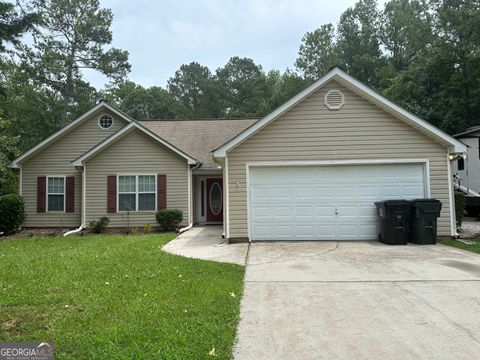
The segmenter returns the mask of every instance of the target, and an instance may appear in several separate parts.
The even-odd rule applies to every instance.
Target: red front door
[[[207,222],[223,222],[223,182],[222,178],[207,178],[206,183],[206,194]]]

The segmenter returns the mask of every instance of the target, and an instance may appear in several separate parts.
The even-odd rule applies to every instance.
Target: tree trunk
[[[68,113],[68,110],[72,96],[72,89],[73,85],[72,81],[73,75],[73,69],[76,50],[76,40],[75,38],[72,47],[70,51],[69,58],[67,62],[67,69],[66,73],[67,73],[65,84],[62,93],[63,100],[63,104],[62,109],[60,115],[59,123],[60,129],[66,125]]]

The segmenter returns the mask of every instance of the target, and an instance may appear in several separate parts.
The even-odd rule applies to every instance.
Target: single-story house
[[[338,68],[333,70],[263,118],[238,120],[164,120],[136,121],[103,101],[87,112],[13,161],[12,166],[20,170],[20,193],[25,198],[27,212],[26,227],[74,227],[87,226],[91,220],[108,215],[111,227],[142,226],[147,223],[155,224],[155,211],[164,208],[178,208],[184,213],[183,227],[193,224],[223,223],[226,239],[273,240],[372,240],[377,238],[377,222],[374,202],[383,199],[438,198],[443,205],[438,224],[439,236],[451,236],[456,234],[451,163],[450,159],[466,152],[465,145],[432,125],[386,99]]]

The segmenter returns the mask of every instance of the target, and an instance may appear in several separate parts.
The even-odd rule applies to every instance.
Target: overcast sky
[[[354,4],[355,0],[205,0],[137,0],[131,1],[101,0],[101,6],[112,9],[114,16],[112,27],[113,33],[113,46],[130,52],[129,60],[133,68],[128,78],[146,87],[154,85],[164,86],[180,65],[194,61],[207,66],[213,71],[218,67],[224,65],[231,56],[250,57],[265,70],[293,68],[302,36],[325,23],[331,22],[336,24],[342,12]],[[87,77],[97,89],[103,87],[105,80],[102,76],[88,72]]]

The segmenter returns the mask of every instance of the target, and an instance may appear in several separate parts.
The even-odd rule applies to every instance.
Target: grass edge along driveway
[[[239,314],[239,304],[242,293],[244,268],[240,266],[185,258],[165,253],[161,249],[164,244],[176,236],[172,234],[152,234],[148,235],[107,235],[76,237],[41,237],[0,240],[0,341],[54,341],[56,359],[225,359],[231,358]]]
[[[439,242],[442,244],[450,246],[464,250],[475,253],[480,254],[480,238],[473,238],[471,239],[467,239],[476,243],[472,244],[467,244],[457,240],[452,239],[448,239],[442,240]]]

